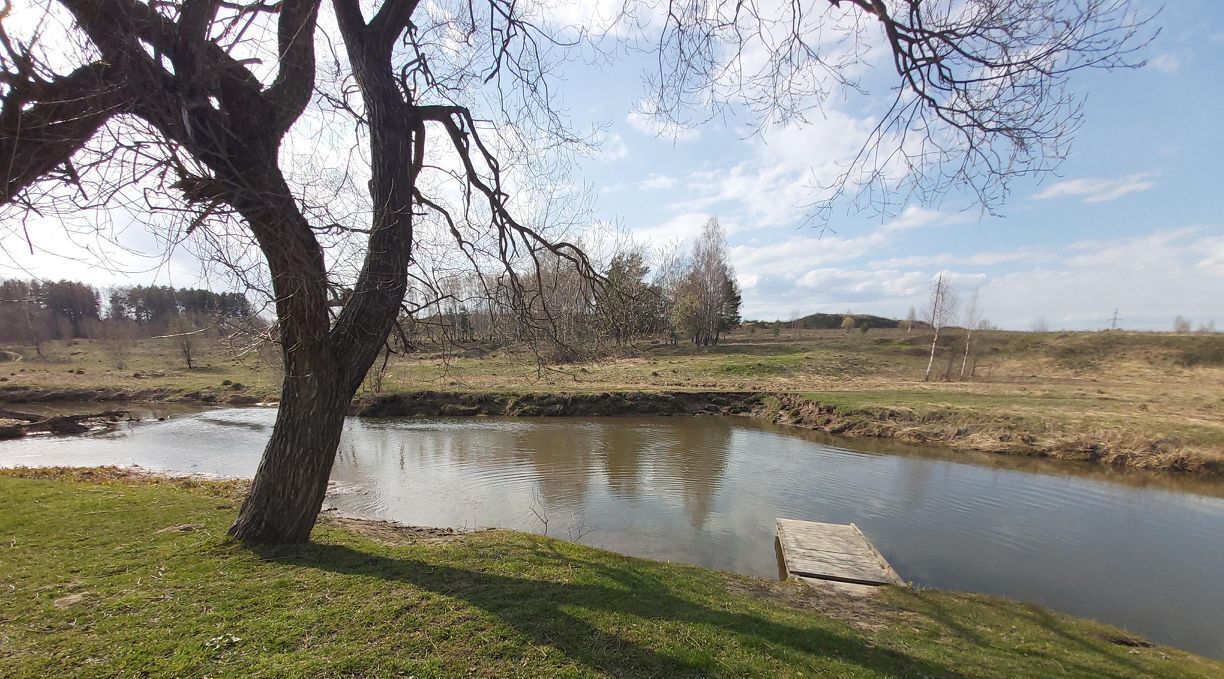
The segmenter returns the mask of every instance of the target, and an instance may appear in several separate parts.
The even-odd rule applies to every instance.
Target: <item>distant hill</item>
[[[807,329],[840,329],[847,314],[814,313],[794,321],[802,328]],[[904,321],[867,314],[848,314],[855,319],[856,328],[901,328]],[[918,328],[928,327],[926,323],[916,320],[913,327]],[[790,321],[784,321],[783,325],[789,325]]]

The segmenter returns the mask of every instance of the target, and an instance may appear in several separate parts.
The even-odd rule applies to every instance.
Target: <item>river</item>
[[[577,418],[348,419],[327,502],[343,512],[427,526],[514,528],[542,532],[623,553],[777,578],[773,534],[775,517],[858,524],[905,579],[923,586],[996,594],[1115,624],[1158,641],[1215,657],[1224,657],[1224,483],[1216,480],[1110,470],[1094,466],[908,448],[889,442],[841,441],[735,417]],[[72,438],[35,437],[0,443],[0,466],[115,464],[235,477],[252,476],[276,413],[271,409],[233,408],[174,414],[162,422],[134,423],[106,435]]]

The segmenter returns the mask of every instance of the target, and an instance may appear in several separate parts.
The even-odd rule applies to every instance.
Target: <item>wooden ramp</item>
[[[777,537],[782,561],[781,568],[786,577],[806,578],[864,585],[906,585],[903,581],[855,524],[835,524],[778,518],[777,523]]]

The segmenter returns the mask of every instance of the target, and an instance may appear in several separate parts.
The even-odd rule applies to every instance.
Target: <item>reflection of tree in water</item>
[[[640,498],[641,484],[641,469],[643,461],[649,453],[648,449],[655,443],[653,435],[649,431],[648,427],[636,422],[612,422],[601,428],[601,450],[604,468],[610,491],[618,498],[627,500]]]
[[[669,485],[678,483],[686,511],[693,529],[701,529],[709,515],[714,497],[721,486],[730,452],[732,433],[730,425],[719,417],[700,417],[685,421],[674,421],[673,436],[663,451],[660,466]]]
[[[511,446],[507,446],[506,453],[518,463],[527,462],[533,467],[541,501],[546,509],[556,509],[562,507],[581,508],[584,504],[594,457],[598,448],[597,427],[578,420],[542,423],[516,432]]]
[[[928,463],[924,460],[909,458],[894,458],[901,466],[901,473],[897,479],[899,487],[897,493],[903,495],[905,508],[909,513],[913,514],[923,511],[926,499],[929,493],[933,474],[937,466]]]

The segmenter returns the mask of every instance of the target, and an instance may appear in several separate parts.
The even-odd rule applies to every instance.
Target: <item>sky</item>
[[[644,57],[630,53],[596,66],[578,62],[566,66],[561,84],[566,112],[575,128],[603,126],[599,151],[578,163],[570,180],[595,196],[593,220],[614,223],[648,247],[694,237],[708,217],[716,216],[728,232],[729,254],[743,293],[745,319],[787,319],[816,312],[851,312],[903,317],[911,306],[921,307],[933,279],[943,272],[963,297],[977,289],[984,316],[1002,328],[1098,329],[1110,326],[1115,310],[1123,329],[1171,330],[1175,315],[1224,327],[1224,161],[1224,7],[1216,0],[1176,0],[1166,3],[1156,21],[1162,32],[1143,54],[1149,63],[1137,70],[1079,72],[1073,79],[1074,92],[1084,97],[1084,123],[1056,175],[1016,180],[996,216],[982,215],[967,195],[949,194],[937,205],[901,205],[887,215],[841,208],[822,229],[811,225],[812,178],[856,152],[854,133],[872,120],[872,108],[850,98],[832,100],[806,125],[777,126],[753,135],[743,120],[721,118],[690,127],[664,129],[642,114]],[[103,286],[133,283],[213,286],[187,252],[161,257],[158,240],[133,225],[132,247],[144,257],[89,240],[68,241],[62,230],[47,228],[31,235],[35,253],[15,229],[0,230],[0,277],[74,278]],[[887,98],[885,71],[865,74],[869,97]],[[1140,9],[1158,9],[1157,2],[1137,0]]]

